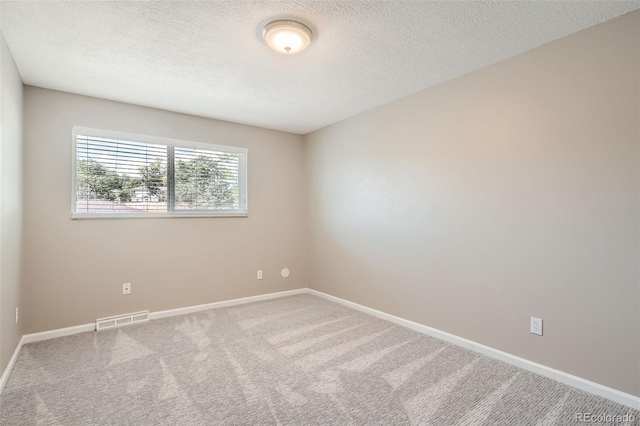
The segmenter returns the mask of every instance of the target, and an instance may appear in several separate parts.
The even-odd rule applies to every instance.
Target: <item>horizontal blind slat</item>
[[[75,213],[120,214],[167,212],[169,204],[167,182],[175,182],[175,212],[240,211],[244,201],[240,200],[240,185],[246,182],[246,175],[241,182],[241,171],[244,167],[243,177],[246,173],[246,155],[241,153],[183,147],[174,147],[174,179],[167,179],[167,145],[84,135],[76,135],[76,198]]]

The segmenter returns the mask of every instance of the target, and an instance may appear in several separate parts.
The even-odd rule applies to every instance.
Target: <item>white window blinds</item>
[[[130,135],[93,129],[74,128],[74,198],[72,208],[73,217],[138,216],[182,216],[247,215],[247,183],[246,174],[247,150],[243,148],[203,144],[137,135]]]

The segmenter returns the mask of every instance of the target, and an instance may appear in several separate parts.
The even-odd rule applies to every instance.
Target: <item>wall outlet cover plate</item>
[[[539,318],[531,317],[530,329],[530,333],[542,336],[543,334],[543,320]]]

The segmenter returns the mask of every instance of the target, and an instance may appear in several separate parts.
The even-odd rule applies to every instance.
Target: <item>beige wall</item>
[[[21,337],[20,323],[15,324],[15,310],[20,304],[20,283],[22,239],[22,130],[23,84],[9,50],[0,32],[0,204],[0,376],[7,365]]]
[[[306,286],[305,235],[303,224],[303,149],[301,136],[31,87],[25,87],[25,265],[24,274],[25,334],[91,322],[100,317],[146,309],[156,311],[298,288]],[[72,130],[74,125],[202,142],[248,147],[249,218],[103,219],[70,220]],[[122,282],[132,282],[132,295],[121,295]],[[285,266],[292,271],[288,279],[281,278],[279,272]],[[257,269],[264,270],[264,280],[256,280]]]
[[[640,395],[639,156],[639,94],[640,12],[635,12],[320,130],[305,136],[310,219],[310,287],[404,317],[635,395]],[[529,334],[529,318],[534,315],[544,319],[544,337]]]

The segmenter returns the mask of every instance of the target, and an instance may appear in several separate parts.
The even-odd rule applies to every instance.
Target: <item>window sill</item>
[[[71,214],[71,220],[96,219],[141,219],[172,218],[223,218],[248,217],[248,213],[205,213],[207,214],[199,213],[177,213],[173,214],[155,213],[116,214]]]

